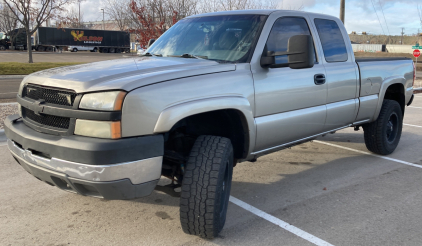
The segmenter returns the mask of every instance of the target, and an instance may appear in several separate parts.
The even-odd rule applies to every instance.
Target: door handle
[[[317,74],[315,75],[314,76],[314,82],[316,85],[320,85],[325,84],[326,80],[325,75],[323,74]]]

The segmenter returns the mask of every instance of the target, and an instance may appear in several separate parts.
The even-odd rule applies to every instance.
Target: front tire
[[[77,48],[73,48],[72,52],[77,52],[79,50]]]
[[[371,123],[363,125],[365,143],[368,150],[377,154],[382,155],[387,155],[393,153],[398,145],[401,136],[403,123],[403,114],[400,105],[397,101],[385,99],[383,103],[379,116],[377,120]]]
[[[211,239],[217,236],[223,228],[225,223],[230,193],[233,169],[233,148],[230,139],[222,137],[204,135],[197,138],[191,151],[185,171],[182,184],[180,204],[180,218],[183,231],[188,234],[200,236],[204,238]]]

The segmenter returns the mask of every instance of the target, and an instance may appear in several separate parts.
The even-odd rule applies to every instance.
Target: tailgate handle
[[[314,82],[316,85],[320,85],[325,84],[326,80],[325,75],[323,74],[316,74],[314,77]]]

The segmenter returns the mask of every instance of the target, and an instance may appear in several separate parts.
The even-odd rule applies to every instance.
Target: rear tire
[[[0,45],[0,50],[3,50],[1,51],[6,50],[6,47],[2,45]]]
[[[77,48],[73,48],[72,52],[77,52],[79,50]]]
[[[379,116],[377,120],[371,123],[363,125],[365,143],[368,150],[377,154],[382,155],[387,155],[393,153],[398,145],[401,136],[403,123],[403,114],[400,105],[397,101],[385,99],[383,103]]]
[[[211,239],[217,236],[224,226],[226,217],[230,193],[233,169],[233,148],[229,138],[202,135],[198,138],[192,148],[185,171],[183,179],[180,203],[180,216],[182,228],[185,233],[193,235],[197,235],[204,238]]]

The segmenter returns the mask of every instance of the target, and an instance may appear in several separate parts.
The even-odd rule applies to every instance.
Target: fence
[[[386,48],[389,53],[407,53],[412,54],[413,52],[412,45],[387,45]]]

